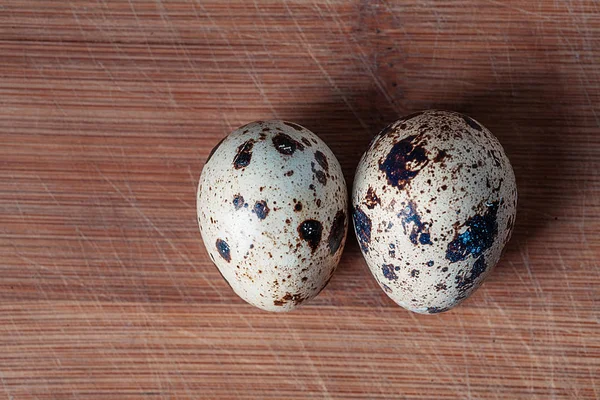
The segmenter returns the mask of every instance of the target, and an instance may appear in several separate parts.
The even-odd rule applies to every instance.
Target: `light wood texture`
[[[282,399],[498,398],[517,399],[600,398],[600,4],[594,0],[548,1],[238,1],[162,0],[140,1],[43,1],[5,0],[0,3],[0,287],[0,399],[127,399],[131,398]],[[235,296],[212,265],[202,245],[195,220],[195,187],[206,156],[219,139],[238,125],[257,119],[280,118],[299,122],[320,135],[337,155],[351,184],[356,163],[373,135],[399,115],[432,107],[460,110],[480,120],[499,137],[514,165],[520,193],[516,231],[500,264],[483,287],[457,310],[436,316],[414,315],[394,305],[373,282],[352,233],[337,274],[320,296],[297,311],[286,315],[270,314],[248,306]]]

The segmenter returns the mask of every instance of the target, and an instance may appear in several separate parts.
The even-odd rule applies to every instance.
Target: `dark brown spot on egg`
[[[290,177],[288,176],[292,176],[294,173],[294,171],[293,170],[289,170],[291,171],[287,171],[284,175]]]
[[[435,158],[434,157],[434,162],[439,162],[437,163],[444,161],[448,156],[448,158],[450,157],[445,150],[439,150],[439,151]]]
[[[495,166],[498,167],[502,166],[499,158],[495,150],[489,149],[487,152],[488,157],[492,158]]]
[[[447,307],[442,307],[444,308],[438,307],[428,307],[427,309],[427,313],[432,314],[440,313],[448,311],[451,308]]]
[[[278,133],[272,140],[274,145],[278,152],[285,155],[291,155],[297,150],[303,151],[305,147],[303,144],[295,140],[289,136],[283,133]]]
[[[336,215],[333,222],[332,226],[331,231],[328,238],[328,244],[330,251],[331,256],[336,253],[340,247],[344,236],[346,220],[346,216],[343,210],[339,210]]]
[[[312,145],[312,143],[305,137],[304,136],[301,140],[307,147],[311,147]]]
[[[313,162],[311,162],[311,169],[314,174],[314,175],[321,184],[326,185],[327,181],[327,177],[325,173],[323,171],[315,169],[315,163]]]
[[[255,141],[252,139],[250,139],[238,147],[237,155],[234,157],[233,164],[235,169],[240,169],[246,167],[250,164],[252,156],[252,151]]]
[[[320,151],[316,151],[315,154],[315,159],[324,171],[328,171],[328,160],[326,156]]]
[[[298,305],[305,301],[308,298],[304,297],[301,293],[291,295],[293,294],[287,292],[281,300],[275,300],[274,303],[275,306],[282,306],[288,302],[291,301],[296,305]]]
[[[294,209],[297,213],[298,212],[302,210],[302,204],[303,203],[299,202],[294,205]]]
[[[298,226],[297,230],[299,234],[301,239],[307,242],[313,253],[316,249],[321,241],[322,231],[323,230],[321,222],[313,219],[309,219],[304,221]]]
[[[482,131],[482,127],[474,120],[468,116],[464,115],[462,115],[462,117],[466,124],[472,128],[480,132]]]
[[[380,200],[376,194],[375,190],[371,187],[369,187],[366,194],[364,203],[368,209],[373,209],[376,205],[380,205],[381,204]]]
[[[290,122],[284,121],[283,123],[288,126],[293,128],[294,129],[298,131],[302,131],[304,129],[301,126],[292,122]]]

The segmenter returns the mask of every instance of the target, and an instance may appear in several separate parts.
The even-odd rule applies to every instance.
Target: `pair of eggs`
[[[282,121],[258,121],[240,127],[223,139],[211,152],[200,177],[197,199],[197,212],[201,235],[212,261],[235,292],[248,303],[267,311],[288,311],[317,295],[329,282],[342,255],[349,221],[353,220],[356,235],[363,255],[374,277],[388,296],[403,308],[420,313],[444,312],[457,305],[475,291],[498,261],[505,245],[510,238],[516,212],[517,192],[513,170],[498,140],[478,122],[462,114],[445,111],[426,111],[407,116],[388,126],[375,137],[359,162],[351,196],[353,214],[348,215],[348,193],[340,164],[328,146],[315,134],[298,124]]]

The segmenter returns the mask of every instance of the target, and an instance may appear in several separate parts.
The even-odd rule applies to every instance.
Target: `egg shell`
[[[386,294],[400,306],[417,313],[436,313],[450,310],[468,297],[477,289],[499,260],[503,249],[510,238],[516,216],[517,190],[513,169],[499,141],[482,124],[467,116],[456,112],[431,110],[406,116],[387,127],[375,138],[361,160],[357,169],[352,196],[354,226],[363,255],[373,275]]]
[[[333,153],[321,139],[309,130],[297,124],[284,121],[258,121],[243,126],[235,130],[213,149],[203,169],[198,186],[197,201],[197,214],[201,235],[210,257],[236,294],[252,305],[268,311],[288,311],[317,295],[329,282],[340,259],[344,247],[348,223],[346,186],[340,165]]]

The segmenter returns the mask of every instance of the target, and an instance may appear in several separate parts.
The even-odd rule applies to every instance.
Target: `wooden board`
[[[10,399],[125,399],[130,398],[283,399],[498,398],[517,399],[600,398],[600,5],[596,0],[548,1],[240,1],[163,0],[141,1],[47,1],[3,0],[0,5],[0,283],[0,397]],[[481,121],[498,136],[513,163],[521,195],[515,235],[497,269],[479,291],[455,311],[435,316],[414,315],[394,305],[372,280],[352,234],[337,273],[322,294],[298,311],[284,315],[261,312],[236,297],[213,267],[201,243],[195,220],[195,188],[203,163],[212,147],[232,129],[251,120],[277,118],[297,121],[319,134],[338,156],[350,183],[357,161],[372,137],[396,117],[417,110],[436,107],[464,111]]]

